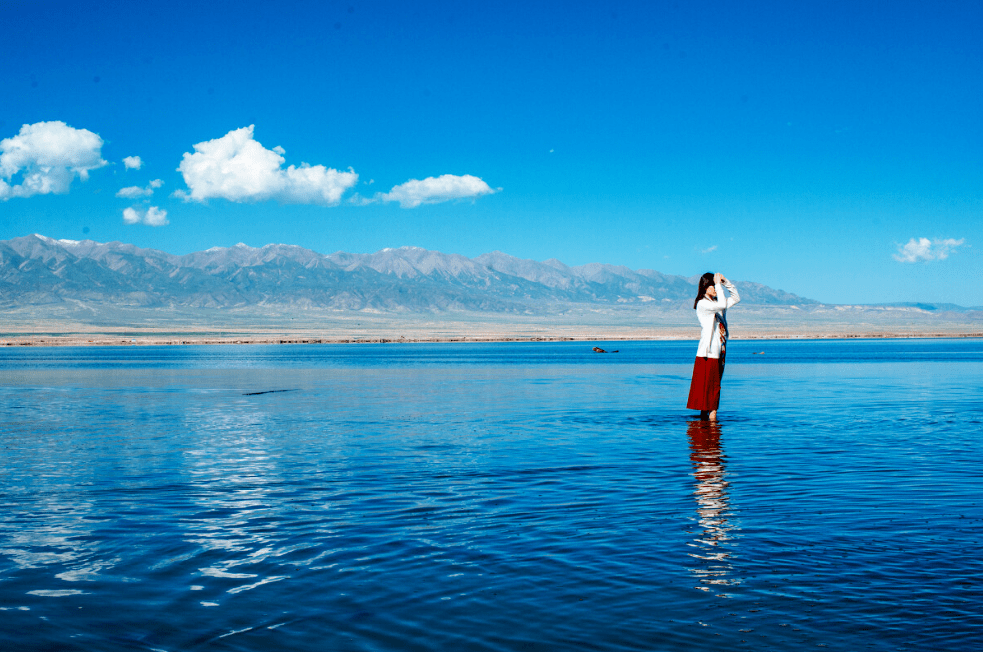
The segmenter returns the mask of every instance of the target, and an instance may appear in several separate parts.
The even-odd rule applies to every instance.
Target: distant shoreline
[[[674,341],[696,341],[699,337],[676,333],[659,336],[637,336],[608,333],[600,333],[592,335],[560,336],[513,336],[494,334],[422,337],[373,337],[316,337],[289,335],[276,336],[266,335],[231,337],[214,336],[164,337],[148,334],[120,336],[111,334],[58,336],[17,336],[0,338],[0,347],[140,346],[265,345],[290,344],[409,344],[432,343],[521,343],[568,342]],[[935,332],[913,333],[886,332],[864,333],[804,333],[793,335],[786,333],[751,333],[733,337],[733,341],[750,340],[834,340],[859,339],[983,339],[982,332]]]

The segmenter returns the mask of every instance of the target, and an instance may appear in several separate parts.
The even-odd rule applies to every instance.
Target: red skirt
[[[693,374],[687,405],[688,409],[707,411],[717,410],[719,405],[721,381],[725,360],[723,354],[719,359],[699,357],[695,359]]]

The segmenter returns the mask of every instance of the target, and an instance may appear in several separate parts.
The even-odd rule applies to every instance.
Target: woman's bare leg
[[[709,420],[714,421],[717,419],[717,410],[713,410],[711,411],[710,411],[708,416]]]

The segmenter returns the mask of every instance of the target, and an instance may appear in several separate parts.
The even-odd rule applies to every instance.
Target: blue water
[[[983,648],[983,340],[853,340],[849,341],[731,341],[718,426],[701,424],[684,408],[695,342],[16,348],[0,349],[0,650],[796,650],[819,647],[844,650],[966,650]],[[594,343],[620,353],[592,354]]]

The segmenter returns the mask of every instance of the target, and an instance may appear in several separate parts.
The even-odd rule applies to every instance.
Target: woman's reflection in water
[[[724,586],[734,586],[741,583],[739,579],[731,576],[732,567],[729,562],[735,542],[736,528],[730,518],[731,514],[728,499],[728,485],[720,442],[721,428],[716,421],[691,421],[688,428],[695,485],[694,493],[697,503],[698,522],[701,530],[690,546],[698,549],[691,556],[699,561],[698,567],[691,569],[701,583],[696,588],[705,591],[725,591]],[[718,593],[718,597],[728,597],[722,593]]]

